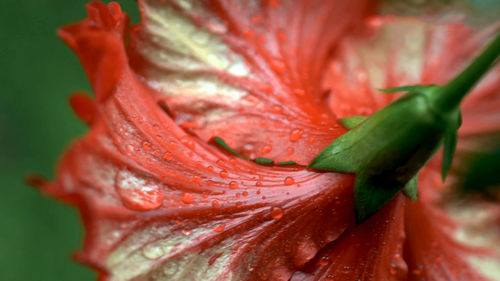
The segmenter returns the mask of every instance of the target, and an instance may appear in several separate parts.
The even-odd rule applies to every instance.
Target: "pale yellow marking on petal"
[[[187,56],[191,56],[211,67],[220,71],[227,71],[233,75],[238,76],[245,76],[249,74],[248,68],[241,58],[231,52],[230,48],[226,46],[218,36],[202,28],[197,26],[189,19],[173,9],[169,6],[156,7],[144,5],[145,12],[148,22],[146,26],[149,32],[162,39],[162,45],[166,48]]]

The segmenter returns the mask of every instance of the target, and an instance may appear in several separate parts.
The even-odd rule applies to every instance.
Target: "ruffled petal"
[[[400,194],[372,217],[361,225],[346,232],[340,238],[323,249],[315,259],[313,264],[308,265],[307,272],[296,272],[290,281],[330,281],[337,280],[344,281],[367,280],[406,280],[406,264],[403,260],[404,224],[404,197]]]
[[[318,152],[339,135],[345,132],[324,102],[325,92],[321,85],[326,59],[344,35],[353,32],[362,22],[371,2],[362,0],[309,1],[180,1],[146,0],[140,1],[144,22],[133,31],[131,43],[130,55],[133,67],[150,86],[157,90],[154,99],[166,102],[173,114],[176,123],[206,141],[216,136],[222,137],[231,147],[249,158],[266,157],[278,162],[291,160],[306,166]]]
[[[338,237],[353,223],[352,176],[333,173],[315,173],[296,166],[292,167],[263,166],[228,155],[217,147],[187,132],[177,124],[158,102],[158,95],[138,78],[129,67],[123,41],[127,19],[113,3],[108,6],[95,2],[88,5],[89,19],[63,29],[59,32],[80,57],[96,93],[96,102],[77,102],[77,112],[91,113],[90,132],[72,145],[60,164],[58,178],[54,183],[45,185],[45,190],[55,196],[80,207],[87,232],[83,250],[77,258],[98,269],[102,280],[287,280],[293,273],[313,258],[320,249]],[[92,106],[88,111],[81,109],[86,106]]]
[[[477,247],[458,242],[456,232],[462,222],[452,220],[449,214],[437,204],[442,196],[438,190],[434,189],[432,191],[428,189],[421,191],[421,195],[428,200],[408,203],[405,215],[405,229],[407,236],[405,256],[409,269],[409,280],[452,280],[456,281],[475,280],[492,280],[481,274],[476,266],[471,263],[471,258],[492,258],[494,254],[489,249]],[[438,171],[425,171],[420,178],[423,186],[435,186],[440,176]]]

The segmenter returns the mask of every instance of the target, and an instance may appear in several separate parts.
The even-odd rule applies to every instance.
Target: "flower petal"
[[[319,253],[314,263],[307,268],[308,274],[301,272],[296,272],[290,281],[312,281],[319,280],[323,281],[342,280],[406,280],[406,265],[403,259],[404,225],[404,196],[400,194],[372,217],[361,225],[346,232],[337,240],[333,242]]]
[[[325,92],[321,85],[326,59],[341,38],[360,24],[370,4],[365,0],[304,1],[178,1],[140,0],[144,22],[134,30],[131,41],[130,56],[133,67],[151,87],[157,90],[155,99],[165,101],[174,114],[176,123],[206,141],[216,136],[222,137],[233,149],[252,159],[263,157],[279,162],[292,160],[306,166],[319,151],[344,131],[323,101]]]
[[[100,270],[102,280],[181,280],[288,280],[292,273],[312,259],[321,248],[338,237],[353,221],[352,176],[332,173],[315,173],[299,167],[263,166],[226,154],[217,147],[189,134],[177,125],[158,103],[156,94],[130,70],[123,43],[123,38],[127,19],[113,3],[108,6],[95,2],[88,5],[89,18],[77,24],[63,28],[60,33],[80,57],[96,93],[90,132],[71,147],[61,162],[57,180],[52,184],[45,185],[45,190],[55,196],[80,207],[87,232],[83,251],[77,258]]]

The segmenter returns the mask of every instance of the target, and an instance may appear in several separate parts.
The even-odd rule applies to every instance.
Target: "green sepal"
[[[457,138],[457,130],[454,128],[449,128],[446,133],[445,131],[444,140],[444,146],[442,160],[442,181],[444,182],[449,171],[451,167],[454,154],[456,148]]]
[[[393,198],[401,190],[402,186],[391,187],[387,186],[380,186],[372,181],[370,177],[366,177],[357,175],[354,188],[354,201],[356,217],[356,224],[359,225],[375,213]]]
[[[379,169],[397,168],[413,155],[416,150],[421,150],[419,146],[424,145],[425,155],[429,151],[434,151],[435,144],[439,142],[440,134],[436,124],[440,119],[434,116],[432,109],[428,104],[428,98],[421,94],[405,95],[389,105],[373,114],[356,127],[334,140],[314,158],[308,168],[340,172],[357,173],[362,172],[375,175],[380,173]],[[421,161],[425,161],[427,156],[423,155],[416,157]],[[373,171],[366,171],[367,168]]]
[[[417,201],[418,197],[418,175],[417,175],[414,177],[404,186],[403,191],[404,194],[413,201]]]
[[[357,126],[367,118],[366,116],[349,116],[351,117],[346,117],[338,119],[339,121],[345,128],[350,129],[351,129]]]
[[[437,85],[431,84],[429,85],[408,85],[396,87],[385,89],[377,89],[377,91],[384,93],[392,93],[403,92],[418,93],[422,93],[429,90],[430,88],[437,87]]]
[[[246,160],[250,160],[248,158],[242,155],[233,149],[221,138],[217,136],[214,138],[214,142],[218,145],[226,150],[232,154]]]
[[[413,85],[379,90],[386,93],[404,92],[408,93],[372,115],[332,142],[316,156],[308,167],[322,170],[355,173],[354,199],[357,224],[361,223],[387,203],[403,188],[409,197],[417,197],[416,174],[440,147],[444,140],[442,174],[443,180],[450,168],[457,141],[457,132],[460,122],[459,106],[463,99],[487,71],[497,62],[500,55],[500,32],[488,47],[462,72],[444,86],[428,85]]]
[[[285,165],[293,165],[297,163],[295,161],[291,161],[291,160],[289,161],[285,161],[279,162],[276,164],[281,166]]]
[[[259,157],[254,160],[255,163],[263,165],[271,165],[273,164],[273,160],[266,158]]]

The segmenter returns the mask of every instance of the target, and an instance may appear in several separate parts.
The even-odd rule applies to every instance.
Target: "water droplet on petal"
[[[277,105],[273,105],[271,108],[271,112],[274,113],[279,114],[283,114],[284,112],[284,110],[282,106]]]
[[[213,200],[212,203],[211,202],[213,208],[218,208],[220,204],[219,203],[217,200]]]
[[[161,186],[152,181],[141,178],[127,170],[122,170],[117,175],[115,179],[115,186],[124,206],[130,209],[140,211],[146,211],[155,209],[161,206],[164,197]]]
[[[229,188],[232,189],[237,189],[238,187],[238,183],[235,181],[231,181],[229,184]]]
[[[142,250],[142,252],[143,256],[151,260],[155,260],[159,258],[164,255],[164,251],[163,250],[160,246],[154,245],[146,245]]]
[[[224,230],[226,225],[224,224],[222,224],[214,228],[214,231],[219,232],[225,231]]]
[[[302,139],[303,130],[301,129],[293,129],[290,134],[289,139],[289,140],[293,142],[298,141],[301,137]]]
[[[193,141],[190,137],[186,136],[185,136],[180,139],[182,143],[190,149],[193,149],[194,147],[194,143]]]
[[[178,146],[178,143],[174,142],[175,141],[170,141],[168,144],[168,148],[173,151],[177,150]]]
[[[261,152],[262,154],[266,154],[270,152],[272,150],[272,146],[268,144],[267,144],[262,148]]]
[[[227,171],[226,170],[222,170],[219,172],[219,176],[222,178],[228,178],[228,176],[229,176]]]
[[[324,256],[320,259],[319,263],[321,266],[325,266],[329,264],[329,260],[328,256]]]
[[[162,157],[163,160],[168,161],[172,159],[173,157],[171,153],[169,152],[165,152]]]
[[[147,151],[151,150],[152,148],[152,146],[150,142],[146,141],[145,141],[143,142],[142,143],[142,148]]]
[[[295,183],[294,179],[291,177],[286,177],[284,181],[284,184],[287,186],[289,186]]]
[[[271,210],[271,217],[276,220],[280,220],[283,216],[283,214],[284,214],[282,209],[278,207],[272,207]]]
[[[270,65],[272,69],[273,70],[277,73],[279,74],[283,73],[286,69],[286,67],[283,61],[275,59],[274,59],[270,61]]]
[[[181,195],[180,198],[181,201],[186,204],[191,204],[193,202],[194,198],[193,194],[191,193],[185,193]]]

